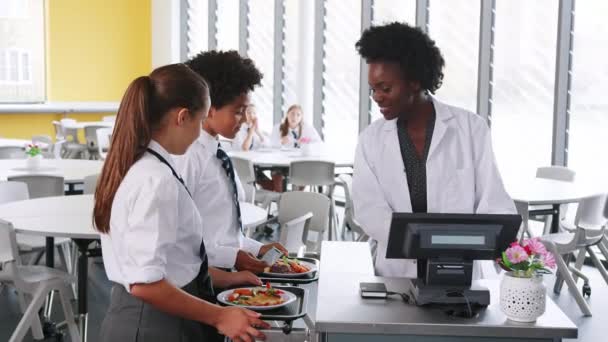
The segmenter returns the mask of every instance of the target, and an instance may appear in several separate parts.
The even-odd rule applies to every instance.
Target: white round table
[[[54,244],[52,238],[63,237],[73,239],[79,249],[78,268],[78,310],[81,335],[86,342],[86,331],[88,310],[87,301],[88,257],[90,253],[89,246],[92,241],[99,239],[99,233],[93,229],[92,216],[94,200],[93,195],[73,195],[41,198],[14,202],[0,205],[0,218],[13,223],[16,233],[47,236],[47,256],[52,255]],[[248,203],[241,202],[241,208],[242,220],[244,228],[254,227],[265,221],[267,216],[267,211]],[[52,257],[49,262],[52,267]]]
[[[0,180],[5,180],[10,176],[15,176],[37,174],[63,176],[66,184],[82,183],[87,176],[101,173],[103,162],[95,160],[65,159],[42,159],[40,168],[36,170],[26,168],[26,159],[4,159],[0,161]]]
[[[524,226],[524,230],[527,230],[527,224],[530,214],[529,206],[538,205],[551,205],[553,208],[550,213],[542,213],[553,215],[552,222],[551,232],[557,232],[559,228],[559,205],[571,203],[576,203],[583,199],[606,192],[606,189],[579,181],[571,182],[540,178],[529,178],[509,181],[505,179],[505,186],[507,191],[515,203],[518,212],[522,217],[522,222]],[[537,214],[533,210],[532,214]]]
[[[303,156],[301,151],[298,149],[287,150],[275,149],[258,149],[260,150],[246,151],[229,151],[228,154],[232,157],[238,157],[251,160],[255,166],[267,168],[279,167],[284,168],[288,167],[292,161],[309,160],[317,160],[330,161],[335,163],[336,167],[352,167],[354,163],[354,156],[341,154],[337,154],[324,150],[317,154],[317,155]]]
[[[23,148],[28,144],[29,144],[33,141],[29,140],[19,139],[10,139],[0,138],[0,147],[18,147]]]

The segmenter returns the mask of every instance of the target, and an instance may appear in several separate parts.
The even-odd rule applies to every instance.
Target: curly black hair
[[[210,89],[211,105],[216,108],[220,108],[233,101],[240,95],[249,91],[253,91],[255,86],[260,85],[263,75],[256,67],[254,63],[251,59],[240,56],[238,52],[233,50],[227,51],[213,51],[202,52],[184,63],[205,79],[208,84]]]
[[[355,46],[360,55],[368,62],[397,62],[404,74],[403,78],[414,81],[418,81],[423,89],[433,93],[442,85],[443,76],[444,59],[439,49],[430,37],[418,28],[410,26],[404,23],[393,22],[382,26],[373,26],[365,30]]]

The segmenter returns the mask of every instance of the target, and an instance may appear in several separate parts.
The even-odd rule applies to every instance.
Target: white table
[[[93,195],[74,195],[68,196],[48,197],[8,203],[0,206],[0,218],[13,223],[16,233],[47,236],[47,255],[52,255],[54,243],[51,238],[60,237],[73,239],[79,249],[78,268],[78,310],[81,335],[86,342],[86,331],[88,310],[87,301],[88,257],[91,253],[89,249],[90,243],[99,238],[99,233],[93,229],[92,216],[94,202]],[[242,220],[244,228],[252,228],[265,221],[267,213],[264,209],[257,207],[250,203],[243,203],[241,205]]]
[[[110,121],[80,121],[72,122],[68,121],[66,122],[62,122],[62,126],[67,129],[83,129],[88,126],[102,126],[108,128],[113,128],[114,126],[114,122]]]
[[[25,146],[32,143],[32,141],[31,140],[19,139],[12,139],[0,138],[0,147],[16,147],[25,148]]]
[[[518,213],[522,216],[524,226],[524,230],[527,230],[527,223],[530,215],[529,206],[540,205],[552,205],[553,207],[550,213],[544,213],[553,215],[551,231],[556,233],[559,228],[559,205],[571,203],[576,203],[585,198],[600,194],[607,191],[603,188],[579,181],[569,182],[540,178],[530,178],[517,180],[505,181],[505,186],[510,196],[515,202]]]
[[[75,184],[82,183],[87,176],[101,173],[103,162],[95,160],[63,159],[42,159],[41,166],[38,170],[33,170],[26,168],[26,159],[6,159],[0,161],[0,180],[5,180],[8,176],[15,176],[36,174],[47,175],[52,175],[64,177],[65,183],[70,185]]]
[[[316,155],[306,156],[302,156],[302,152],[298,149],[289,150],[273,149],[258,149],[260,150],[246,151],[229,151],[228,154],[232,157],[238,157],[251,160],[255,166],[266,168],[287,168],[292,161],[307,160],[317,160],[330,161],[335,163],[336,167],[352,167],[354,163],[354,156],[341,154],[336,154],[324,150]]]

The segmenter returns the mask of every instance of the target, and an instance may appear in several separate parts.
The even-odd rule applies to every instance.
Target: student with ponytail
[[[223,308],[214,304],[213,285],[226,287],[244,283],[259,284],[259,279],[249,272],[230,274],[209,267],[203,239],[201,217],[182,179],[176,172],[170,154],[182,155],[199,135],[201,123],[210,107],[208,86],[202,78],[181,63],[158,68],[149,75],[135,79],[127,89],[119,108],[111,146],[95,193],[94,222],[101,235],[104,265],[109,279],[115,284],[112,290],[109,310],[102,324],[100,340],[105,342],[130,341],[220,341],[223,334],[234,340],[249,341],[264,336],[254,327],[267,327],[257,313],[236,307]]]

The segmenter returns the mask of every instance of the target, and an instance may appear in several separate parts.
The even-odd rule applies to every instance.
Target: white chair
[[[102,160],[105,160],[110,147],[111,137],[113,133],[113,130],[109,128],[100,128],[96,130],[98,150],[98,154]]]
[[[344,189],[345,200],[344,213],[344,218],[342,222],[341,229],[343,235],[344,235],[347,227],[350,228],[353,233],[356,234],[356,241],[364,242],[369,241],[370,238],[364,231],[355,219],[354,206],[352,198],[352,176],[344,174],[338,177],[339,183]]]
[[[54,158],[54,150],[53,152],[54,145],[53,141],[51,137],[47,135],[33,135],[31,141],[32,139],[32,143],[37,144],[41,146],[47,145],[45,147],[41,147],[42,155],[46,158]]]
[[[588,294],[588,279],[577,269],[569,266],[564,257],[572,253],[582,249],[589,253],[592,260],[608,284],[608,274],[599,260],[590,247],[603,241],[607,220],[605,212],[607,194],[587,198],[580,201],[577,211],[575,220],[576,230],[573,232],[566,232],[550,234],[541,237],[541,240],[549,251],[553,253],[555,257],[557,265],[557,277],[554,289],[554,292],[558,294],[564,281],[566,282],[571,293],[585,316],[591,316],[591,311],[583,296]],[[583,294],[579,293],[576,288],[576,283],[571,272],[584,279]]]
[[[322,193],[326,195],[330,198],[331,203],[329,215],[330,219],[329,224],[329,232],[328,237],[330,241],[336,238],[337,220],[333,195],[335,184],[335,163],[327,161],[314,160],[291,161],[289,171],[289,183],[295,186],[309,186],[313,191],[319,187],[323,188]]]
[[[94,194],[95,192],[99,174],[95,174],[95,175],[86,176],[84,179],[83,184],[83,194]]]
[[[293,191],[282,194],[279,205],[278,221],[281,226],[281,230],[279,242],[285,245],[289,243],[288,251],[298,253],[299,256],[304,252],[320,253],[321,243],[329,226],[330,199],[325,195],[311,192]],[[316,238],[312,236],[311,232],[316,233]]]
[[[46,175],[20,175],[16,176],[8,176],[6,180],[26,183],[28,188],[29,198],[37,198],[55,196],[60,196],[64,195],[64,178],[60,176]]]
[[[550,166],[546,167],[538,167],[536,173],[536,178],[556,180],[566,182],[574,182],[576,174],[574,170],[561,166]],[[552,221],[552,216],[550,215],[540,216],[544,222],[543,235],[548,234],[550,230]],[[530,218],[535,218],[534,211],[545,210],[553,210],[552,206],[534,206],[530,208]],[[569,206],[568,204],[559,205],[559,217],[560,221],[566,217]]]
[[[71,122],[75,122],[75,120],[69,119],[63,119],[61,122],[57,121],[53,121],[52,123],[54,127],[56,135],[56,142],[64,142],[60,145],[61,149],[61,158],[80,158],[85,153],[87,149],[86,145],[79,143],[76,129],[70,129],[63,127],[62,122]]]
[[[101,158],[99,154],[100,149],[99,146],[97,130],[102,129],[106,129],[106,126],[94,125],[86,126],[84,129],[85,133],[85,137],[87,146],[88,158],[93,160],[97,160]]]
[[[20,305],[24,312],[23,316],[11,336],[8,342],[19,342],[23,340],[28,330],[32,328],[32,333],[35,339],[39,340],[44,338],[38,313],[44,304],[47,295],[58,290],[71,341],[81,341],[75,321],[71,302],[73,298],[70,284],[75,282],[75,278],[62,271],[42,266],[25,266],[21,265],[17,249],[17,242],[13,226],[8,222],[0,220],[0,262],[2,266],[0,273],[0,281],[13,284],[18,292],[23,295]]]
[[[264,208],[270,211],[271,203],[279,201],[281,195],[280,193],[263,189],[258,189],[255,185],[256,179],[253,162],[249,159],[238,157],[231,157],[232,162],[236,172],[238,175],[245,189],[246,195],[246,202],[255,203]]]
[[[0,146],[0,159],[22,159],[26,158],[26,154],[25,153],[24,148],[15,146]]]

